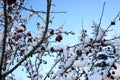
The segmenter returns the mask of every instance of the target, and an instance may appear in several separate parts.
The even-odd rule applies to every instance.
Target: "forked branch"
[[[35,45],[31,51],[27,53],[28,54],[24,56],[24,58],[11,69],[7,72],[3,74],[2,73],[2,77],[6,76],[11,73],[17,68],[20,66],[18,65],[20,65],[29,57],[30,57],[39,46],[40,45],[42,44],[45,39],[45,37],[47,33],[49,24],[50,12],[51,4],[52,0],[47,0],[47,9],[46,13],[47,11],[46,15],[46,19],[45,30],[43,35],[40,41]]]

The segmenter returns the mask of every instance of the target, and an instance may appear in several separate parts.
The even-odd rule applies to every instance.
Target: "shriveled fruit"
[[[62,36],[60,35],[58,35],[55,40],[59,42],[62,40]]]

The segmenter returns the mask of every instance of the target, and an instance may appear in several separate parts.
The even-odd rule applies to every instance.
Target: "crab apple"
[[[13,9],[10,5],[8,8],[8,12],[12,12]]]
[[[51,47],[50,51],[53,52],[55,51],[53,47]]]
[[[101,75],[103,75],[103,72],[101,72]]]
[[[23,32],[22,28],[21,30],[18,30],[17,33],[22,33]]]
[[[111,25],[115,25],[115,22],[113,21],[112,20]]]
[[[114,80],[114,76],[110,76],[111,79]]]
[[[7,0],[7,4],[9,5],[12,5],[12,0]]]
[[[51,36],[52,35],[54,34],[54,30],[52,29],[50,32]]]
[[[41,47],[41,50],[44,51],[45,51],[45,47]]]
[[[7,4],[10,5],[15,4],[16,0],[7,0]]]
[[[61,49],[60,52],[63,52],[63,49]]]
[[[117,67],[113,62],[112,67],[115,69],[117,69]]]
[[[78,56],[81,56],[82,52],[82,50],[78,50],[76,51]]]
[[[89,53],[89,51],[87,51],[86,54],[87,56]]]
[[[16,2],[16,0],[12,0],[12,3],[15,4]]]
[[[59,42],[62,40],[62,36],[60,35],[58,35],[55,40]]]
[[[19,39],[18,35],[16,38],[15,36],[15,41],[18,41]]]
[[[114,70],[113,72],[112,70],[112,74],[115,74]]]
[[[108,72],[107,77],[109,78],[111,75],[112,74]]]
[[[29,36],[31,36],[31,33],[29,32],[26,34]]]
[[[30,38],[29,37],[28,42],[32,42],[32,39],[34,38]]]
[[[116,53],[116,49],[114,49],[113,51],[114,55]]]

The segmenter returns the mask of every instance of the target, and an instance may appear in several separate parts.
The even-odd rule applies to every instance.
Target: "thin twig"
[[[109,25],[105,31],[104,30],[103,36],[99,39],[102,40],[106,33],[112,25],[110,23]],[[120,12],[120,11],[119,11],[115,18],[114,17],[113,21],[114,23],[119,16]]]
[[[21,6],[22,9],[26,10],[31,12],[38,13],[46,14],[48,12],[42,11],[38,11],[31,9],[29,9],[25,7]],[[59,13],[67,13],[67,11],[61,11],[55,12],[57,11],[52,11],[49,13],[56,13],[54,14]]]
[[[95,39],[95,42],[98,36],[99,31],[101,24],[104,12],[104,10],[106,2],[104,2],[102,12],[99,22],[98,29]]]
[[[46,80],[46,79],[49,75],[50,73],[60,60],[60,58],[52,67],[46,75],[44,79],[42,80]]]

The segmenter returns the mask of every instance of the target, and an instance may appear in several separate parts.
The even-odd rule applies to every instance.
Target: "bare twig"
[[[49,75],[50,73],[60,60],[60,59],[57,61],[56,62],[49,71],[46,75],[44,79],[45,80],[46,80],[46,79]]]
[[[38,11],[31,9],[29,9],[25,7],[21,6],[22,9],[32,12],[37,13],[47,14],[47,12],[43,11]],[[52,13],[56,13],[54,14],[59,13],[68,13],[65,11],[59,11],[57,12],[53,11],[49,12]]]
[[[98,29],[95,39],[95,42],[98,36],[99,30],[101,25],[102,19],[104,12],[104,10],[106,2],[104,2],[102,12],[99,22]]]
[[[106,33],[112,25],[110,23],[109,25],[105,31],[104,30],[103,36],[99,39],[102,40]],[[119,16],[120,12],[120,11],[119,11],[115,18],[114,17],[113,21],[114,23]]]

